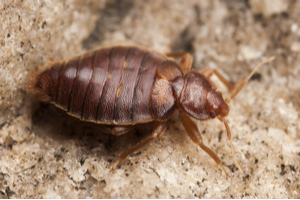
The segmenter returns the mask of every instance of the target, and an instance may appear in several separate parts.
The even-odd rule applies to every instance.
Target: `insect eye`
[[[210,116],[211,118],[215,118],[216,117],[216,113],[214,111],[210,111]]]

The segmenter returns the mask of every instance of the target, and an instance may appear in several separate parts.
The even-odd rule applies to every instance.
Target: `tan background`
[[[0,0],[0,176],[0,198],[299,198],[300,148],[299,118],[298,114],[300,107],[300,58],[300,20],[299,15],[300,1],[274,0],[190,1],[144,1],[132,0],[126,1],[68,0],[64,1],[52,0]],[[162,52],[179,51],[187,51],[194,55],[194,69],[202,69],[209,67],[217,69],[232,82],[237,82],[246,77],[258,62],[274,54],[277,58],[273,63],[263,66],[244,90],[231,103],[231,113],[227,119],[231,128],[237,158],[245,174],[241,174],[234,165],[223,125],[217,120],[198,123],[200,130],[203,134],[204,142],[220,156],[226,169],[232,178],[227,180],[223,171],[197,146],[192,142],[183,129],[177,112],[172,118],[172,125],[162,137],[148,145],[122,162],[120,168],[113,174],[108,171],[121,153],[142,139],[141,134],[132,133],[119,137],[104,134],[94,125],[76,120],[51,105],[39,103],[35,98],[26,93],[25,84],[30,72],[38,66],[44,66],[48,61],[63,60],[92,48],[118,44],[139,44]],[[229,94],[221,83],[217,83],[226,98]]]

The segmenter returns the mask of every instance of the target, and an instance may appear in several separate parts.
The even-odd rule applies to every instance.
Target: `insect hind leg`
[[[113,166],[110,171],[113,172],[120,162],[126,158],[128,156],[138,149],[142,147],[151,141],[158,138],[163,135],[163,134],[167,128],[169,124],[169,122],[167,121],[165,122],[158,122],[153,124],[153,130],[152,134],[140,142],[138,143],[134,146],[122,154],[120,155],[118,159]]]
[[[127,133],[135,129],[135,126],[114,126],[104,125],[106,126],[101,126],[102,131],[104,131],[106,133],[111,134],[117,136],[119,136]]]

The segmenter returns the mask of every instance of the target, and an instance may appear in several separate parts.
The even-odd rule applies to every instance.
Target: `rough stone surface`
[[[300,34],[299,1],[266,0],[262,1],[216,1],[177,0],[169,1],[146,1],[130,0],[126,1],[70,0],[63,1],[53,0],[36,1],[32,0],[0,1],[0,193],[0,198],[300,198],[300,122],[298,114],[300,110],[300,81],[298,77],[300,73]],[[40,103],[35,97],[28,94],[25,87],[28,76],[38,66],[46,66],[48,61],[62,60],[93,48],[119,44],[139,44],[162,52],[179,51],[187,51],[194,55],[193,68],[197,70],[208,67],[216,69],[232,82],[237,83],[248,75],[258,62],[275,54],[275,61],[262,67],[254,76],[246,87],[231,103],[231,112],[227,119],[231,128],[236,157],[245,174],[238,171],[233,161],[224,126],[217,120],[197,122],[205,143],[219,155],[231,177],[227,180],[223,171],[196,145],[188,137],[179,121],[179,114],[175,113],[171,120],[171,126],[161,138],[152,142],[123,161],[115,173],[109,173],[110,168],[120,154],[143,138],[146,134],[131,133],[118,137],[105,134],[95,125],[77,120],[51,105]],[[224,97],[230,96],[225,87],[213,76]]]

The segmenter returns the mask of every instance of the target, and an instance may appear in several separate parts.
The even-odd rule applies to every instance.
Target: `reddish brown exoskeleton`
[[[172,53],[164,55],[141,47],[133,46],[114,46],[116,47],[103,48],[88,52],[82,55],[63,62],[52,63],[49,68],[40,73],[33,73],[29,80],[28,86],[29,90],[38,95],[42,101],[49,102],[64,110],[69,114],[82,120],[100,124],[108,127],[113,135],[121,135],[133,129],[136,124],[153,122],[152,134],[133,147],[122,154],[113,166],[112,171],[125,158],[137,149],[149,142],[160,137],[168,127],[168,122],[171,116],[176,109],[180,110],[182,124],[193,142],[199,145],[224,171],[228,175],[222,165],[219,157],[209,148],[203,144],[201,135],[195,123],[190,119],[203,120],[217,118],[224,123],[232,151],[232,155],[236,165],[240,168],[234,157],[230,130],[225,118],[229,113],[229,103],[243,88],[259,66],[274,59],[273,57],[259,64],[252,72],[236,89],[216,70],[208,68],[200,72],[190,71],[193,59],[189,53]],[[221,93],[210,79],[214,73],[232,93],[228,99],[224,100]],[[169,57],[182,58],[179,63]]]

